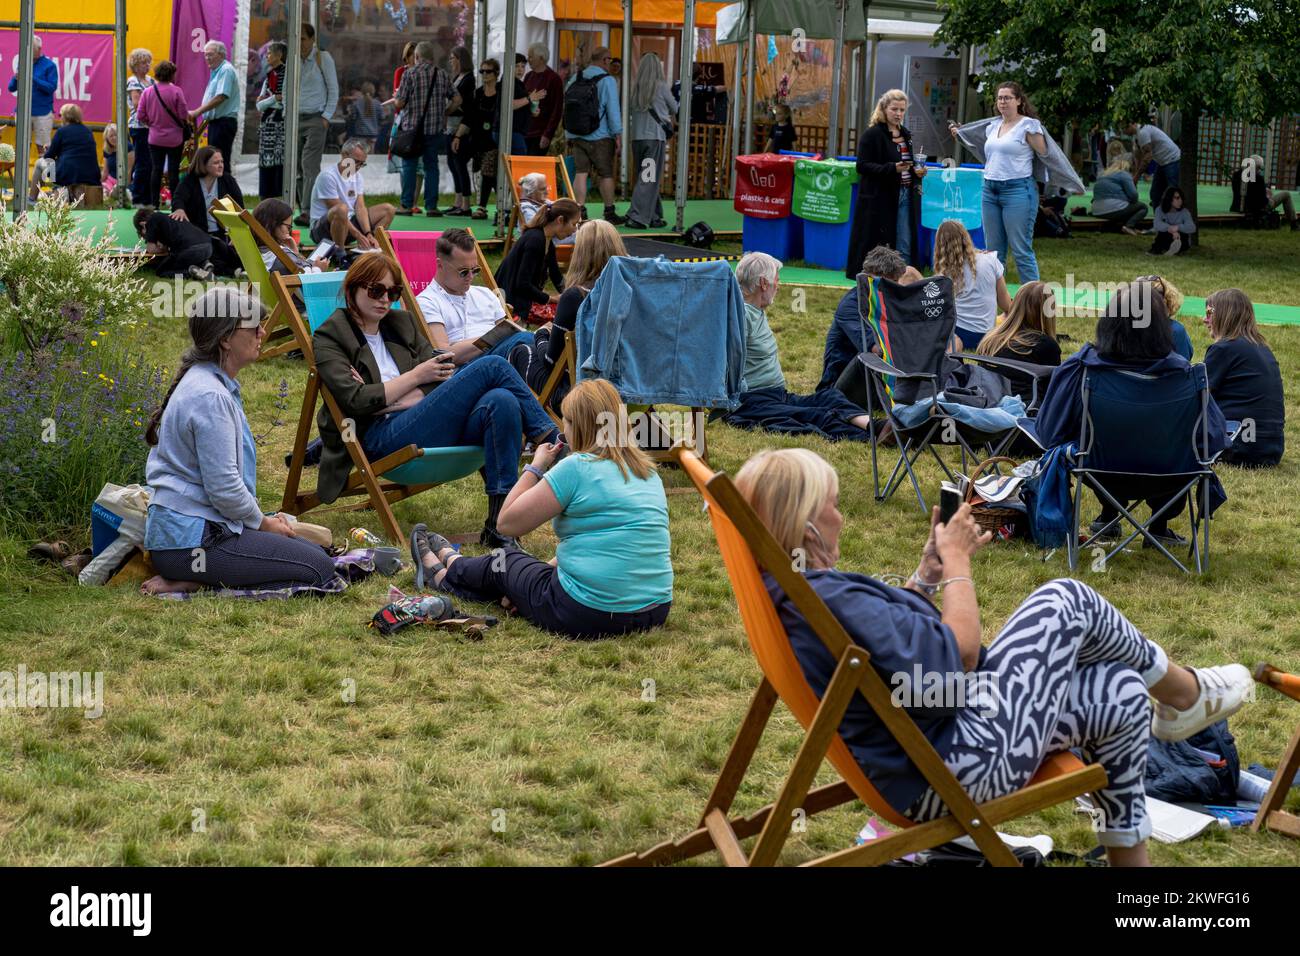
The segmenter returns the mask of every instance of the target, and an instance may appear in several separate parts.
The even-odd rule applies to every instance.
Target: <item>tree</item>
[[[981,46],[993,79],[1019,81],[1042,114],[1059,129],[1068,121],[1117,125],[1146,121],[1152,108],[1167,107],[1180,111],[1181,180],[1186,188],[1197,180],[1200,114],[1259,124],[1300,109],[1300,0],[1029,0],[995,3],[985,0],[939,0],[945,18],[936,38],[953,49],[969,43]],[[1197,215],[1196,189],[1186,189],[1187,208]]]

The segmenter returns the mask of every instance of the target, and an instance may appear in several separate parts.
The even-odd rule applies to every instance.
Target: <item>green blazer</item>
[[[362,332],[343,309],[338,309],[312,335],[316,368],[323,386],[337,402],[345,419],[354,420],[357,440],[362,442],[369,427],[388,404],[375,358]],[[424,320],[405,311],[393,310],[380,322],[380,332],[399,371],[405,373],[435,355],[427,335],[416,324]],[[323,403],[317,417],[319,432],[324,445],[320,463],[317,490],[323,503],[333,502],[343,490],[353,465],[338,426]],[[420,385],[426,396],[438,383]],[[350,373],[354,367],[365,382],[358,383]]]

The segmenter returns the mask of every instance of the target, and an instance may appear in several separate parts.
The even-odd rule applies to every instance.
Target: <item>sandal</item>
[[[411,554],[415,570],[415,585],[417,590],[421,592],[425,591],[425,573],[430,572],[435,575],[446,567],[436,557],[437,552],[430,547],[427,528],[422,522],[413,527],[410,537]],[[435,558],[434,567],[426,567],[424,557],[431,553]]]
[[[27,556],[32,559],[46,561],[52,563],[60,563],[72,555],[71,546],[65,541],[60,540],[53,542],[40,542],[28,550]]]
[[[471,218],[477,220],[487,220],[487,213],[485,207],[480,206],[471,213]]]

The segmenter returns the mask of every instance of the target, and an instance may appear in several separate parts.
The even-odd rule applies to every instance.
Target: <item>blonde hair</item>
[[[1113,157],[1109,162],[1105,169],[1103,174],[1124,173],[1132,173],[1133,157],[1131,153],[1121,152]]]
[[[655,470],[654,461],[629,437],[633,434],[628,423],[627,409],[620,395],[611,383],[603,379],[587,379],[577,383],[564,398],[561,407],[567,441],[574,452],[588,454],[599,460],[614,461],[626,483],[630,473],[645,481]]]
[[[954,296],[959,295],[964,284],[967,266],[974,277],[977,254],[970,236],[964,225],[956,220],[944,220],[936,231],[933,257],[935,274],[947,276],[952,282]]]
[[[1184,299],[1184,294],[1168,279],[1159,275],[1148,277],[1139,277],[1138,281],[1149,281],[1153,283],[1162,296],[1169,318],[1173,321],[1178,314]]]
[[[583,223],[576,233],[573,250],[566,276],[565,288],[583,287],[589,289],[599,277],[609,259],[615,256],[627,256],[628,252],[620,235],[613,224],[603,219],[593,219]]]
[[[1242,290],[1235,288],[1228,288],[1211,293],[1206,302],[1208,309],[1211,313],[1210,328],[1216,341],[1242,338],[1254,343],[1264,345],[1265,340],[1258,330],[1253,305],[1248,297]]]
[[[976,349],[977,354],[994,356],[1009,345],[1012,351],[1028,354],[1034,345],[1036,336],[1032,335],[1033,331],[1041,332],[1052,339],[1056,339],[1055,305],[1048,307],[1049,300],[1055,299],[1052,288],[1042,281],[1034,280],[1021,285],[1003,322],[983,337]]]
[[[66,103],[59,109],[60,116],[63,121],[73,123],[83,123],[83,114],[81,108],[75,104],[71,103]]]
[[[833,467],[814,451],[802,448],[788,448],[760,452],[745,463],[735,477],[734,484],[787,554],[803,547],[808,523],[819,514],[826,502],[838,495],[838,477]]]
[[[888,122],[885,111],[889,103],[899,100],[909,101],[907,93],[900,89],[892,89],[885,92],[879,99],[870,118],[869,125],[884,124]]]

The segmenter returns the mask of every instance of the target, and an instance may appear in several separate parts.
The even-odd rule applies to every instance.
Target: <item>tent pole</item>
[[[317,43],[319,43],[320,35],[320,21],[319,0],[310,0],[308,12],[309,21],[316,35]]]
[[[125,186],[129,185],[132,162],[132,155],[128,149],[129,139],[127,94],[125,86],[128,75],[126,40],[126,0],[115,0],[115,68],[116,72],[115,109],[118,137],[117,153],[119,181]]]
[[[632,62],[632,31],[633,23],[632,0],[622,0],[623,18],[622,48],[623,72],[621,87],[621,111],[624,129],[622,154],[619,158],[620,190],[624,199],[630,199],[629,184],[629,165],[631,161],[631,138],[627,134],[630,128],[631,89],[635,75]]]
[[[26,209],[28,204],[27,194],[29,179],[31,140],[31,102],[33,61],[32,52],[35,0],[20,0],[19,51],[17,77],[16,136],[13,213],[16,220]]]
[[[730,194],[734,196],[736,185],[736,173],[735,158],[748,150],[742,151],[740,139],[741,131],[741,91],[743,79],[743,64],[742,59],[746,52],[747,48],[743,40],[736,43],[736,57],[730,101],[731,117],[731,151]]]
[[[682,46],[680,58],[680,81],[681,97],[679,103],[677,152],[676,165],[676,210],[675,231],[679,234],[683,232],[688,179],[688,169],[690,149],[690,112],[693,71],[695,17],[695,0],[684,0],[684,17],[682,29]]]
[[[508,158],[511,154],[514,86],[518,19],[518,0],[506,0],[505,32],[499,90],[499,113],[498,156],[496,182],[496,203],[497,211],[495,235],[503,237],[508,226],[507,217],[510,207],[511,190],[508,179],[513,174],[509,167]]]
[[[841,137],[840,154],[845,156],[849,152],[851,145],[850,129],[851,125],[860,130],[862,125],[858,120],[861,99],[860,68],[862,48],[860,44],[854,47],[851,58],[852,64],[848,71],[850,87],[848,105]]]
[[[287,38],[288,53],[286,61],[285,88],[286,92],[284,117],[285,131],[284,173],[283,188],[284,197],[291,207],[295,207],[297,190],[299,115],[297,107],[302,58],[300,47],[302,32],[302,8],[299,0],[292,0],[288,4]],[[299,212],[305,216],[310,216],[310,196]]]
[[[858,84],[859,88],[859,97],[857,117],[857,127],[859,139],[865,131],[870,113],[874,105],[871,96],[871,85],[870,66],[874,55],[875,41],[868,35],[864,41],[860,60]]]
[[[874,111],[876,100],[876,80],[878,49],[880,37],[869,37],[871,48],[868,69],[868,82],[867,87],[869,91],[867,109]]]
[[[847,4],[848,0],[836,0],[838,11],[833,53],[833,73],[832,78],[829,122],[826,149],[828,155],[836,155],[839,141],[844,44],[844,33]]]
[[[970,58],[971,48],[964,45],[961,49],[961,66],[959,78],[958,104],[957,109],[957,125],[963,125],[966,121],[966,116],[970,70]],[[953,154],[955,162],[960,163],[963,155],[963,147],[959,139],[954,138],[954,147]]]
[[[488,0],[475,0],[474,35],[474,61],[476,65],[481,63],[487,56],[488,8]]]
[[[755,28],[756,18],[754,4],[755,0],[747,0],[748,9],[746,13],[748,22],[747,35],[746,81],[744,126],[745,132],[742,152],[747,153],[753,148],[753,119],[755,96],[756,64],[756,41]]]

